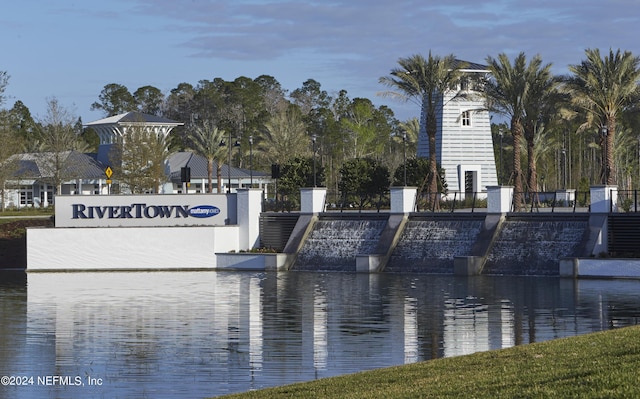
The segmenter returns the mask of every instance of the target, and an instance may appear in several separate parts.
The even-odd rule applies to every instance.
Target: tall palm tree
[[[527,74],[526,55],[522,52],[514,59],[513,66],[506,54],[502,53],[495,59],[489,56],[486,60],[492,76],[485,84],[485,93],[489,109],[502,114],[510,118],[510,130],[513,137],[513,172],[509,180],[513,182],[514,192],[513,202],[516,210],[522,206],[523,198],[523,183],[521,161],[521,148],[524,131],[523,122],[526,104],[530,89]]]
[[[614,150],[617,119],[621,112],[627,108],[638,93],[638,81],[640,77],[640,58],[632,55],[629,51],[622,52],[618,49],[615,53],[610,48],[608,56],[601,57],[599,49],[588,49],[584,51],[587,58],[578,65],[570,65],[569,70],[573,75],[567,78],[566,87],[571,95],[574,103],[594,116],[595,121],[600,123],[600,130],[604,144],[603,149],[603,167],[601,180],[603,184],[612,185],[616,184],[616,167],[614,157]]]
[[[299,109],[295,106],[288,106],[288,107],[277,111],[265,124],[262,140],[258,144],[257,149],[267,163],[273,164],[278,163],[283,163],[287,160],[296,157],[306,157],[311,155],[310,145],[311,139],[306,132],[307,127],[303,120]]]
[[[537,188],[536,145],[536,139],[544,130],[558,113],[554,111],[559,102],[560,98],[556,89],[559,86],[560,78],[552,76],[550,63],[542,67],[542,60],[538,54],[532,58],[525,71],[525,75],[528,87],[528,94],[525,99],[524,106],[523,131],[527,146],[528,171],[527,186],[529,191],[538,191]]]
[[[444,57],[433,56],[430,51],[427,59],[418,54],[398,60],[399,67],[392,69],[389,76],[380,77],[379,82],[396,90],[380,94],[399,99],[403,101],[413,101],[420,104],[422,112],[426,117],[426,130],[429,146],[429,163],[428,192],[433,194],[433,204],[436,204],[435,198],[438,191],[438,181],[440,177],[438,171],[436,155],[437,113],[443,106],[444,94],[457,87],[462,75],[462,70],[467,64],[458,60],[452,54]]]
[[[203,120],[199,122],[192,121],[192,132],[189,136],[192,149],[197,153],[207,159],[208,173],[208,187],[207,192],[212,193],[213,168],[214,163],[217,164],[216,176],[217,178],[217,192],[220,193],[222,185],[222,165],[224,162],[226,154],[226,148],[220,144],[224,142],[225,132],[217,127],[213,121],[209,120]]]

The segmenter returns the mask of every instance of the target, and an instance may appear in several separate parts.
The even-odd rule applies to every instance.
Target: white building
[[[474,91],[474,85],[467,83],[474,80],[470,79],[467,81],[463,80],[462,86],[446,93],[442,97],[437,112],[436,157],[438,163],[444,170],[450,196],[468,193],[486,192],[488,186],[498,185],[491,130],[490,117],[481,93]],[[417,157],[429,157],[429,144],[426,129],[426,110],[422,110],[417,153]],[[485,65],[465,62],[466,66],[461,70],[466,74],[486,75],[490,72]]]
[[[60,180],[60,194],[74,195],[83,194],[88,195],[107,194],[106,176],[104,172],[105,167],[92,156],[74,151],[66,151],[58,154],[48,152],[42,153],[27,153],[14,155],[9,161],[17,163],[17,169],[14,174],[14,178],[7,181],[4,193],[4,206],[19,208],[36,206],[37,207],[46,207],[54,204],[54,198],[56,179]]]
[[[208,182],[208,163],[206,158],[200,155],[190,152],[178,152],[173,154],[168,158],[169,170],[169,182],[163,186],[163,193],[172,193],[177,194],[184,193],[186,188],[190,193],[206,193]],[[220,193],[235,192],[240,188],[259,188],[263,190],[266,196],[269,186],[273,181],[270,174],[263,172],[248,169],[232,167],[225,164],[221,166],[221,189]],[[187,166],[190,170],[190,184],[187,189],[181,180],[181,169]],[[213,193],[217,193],[217,164],[214,163],[212,181]]]

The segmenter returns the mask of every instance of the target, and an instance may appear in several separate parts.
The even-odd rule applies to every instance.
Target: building
[[[183,123],[134,111],[88,123],[86,127],[91,128],[98,134],[100,141],[98,153],[86,154],[75,151],[67,151],[60,153],[32,153],[18,154],[9,160],[15,170],[12,178],[8,180],[4,191],[3,206],[19,208],[34,206],[48,206],[54,204],[54,194],[67,195],[105,195],[110,194],[111,175],[107,175],[111,162],[109,157],[112,146],[121,141],[129,129],[138,128],[167,136],[173,128]],[[181,177],[181,169],[187,167],[191,170],[188,193],[205,193],[208,181],[207,162],[206,158],[190,152],[179,152],[170,155],[166,163],[167,180],[162,185],[160,193],[173,194],[184,193],[185,189]],[[272,178],[266,173],[222,165],[223,186],[221,192],[236,192],[238,188],[261,188],[266,193]],[[217,179],[214,175],[214,192],[217,192]]]
[[[54,193],[71,195],[82,194],[96,195],[107,194],[107,189],[105,171],[106,167],[89,154],[85,154],[74,151],[66,151],[58,154],[49,152],[16,154],[8,162],[15,162],[16,171],[13,179],[7,181],[5,192],[4,206],[20,208],[34,206],[48,206],[54,204]]]
[[[490,73],[485,65],[456,60],[467,64],[462,70],[470,79],[463,79],[460,86],[446,93],[441,97],[437,112],[436,155],[438,164],[444,169],[449,196],[471,193],[486,192],[488,186],[498,185],[489,113],[486,108],[482,94],[478,90],[477,86],[469,83],[480,79],[473,79],[474,75],[481,78]],[[429,157],[429,144],[426,129],[426,110],[422,109],[417,153],[417,157]]]
[[[169,168],[169,182],[164,188],[164,192],[171,193],[184,193],[186,188],[182,180],[181,169],[188,167],[190,170],[190,177],[188,191],[190,193],[206,193],[208,182],[208,164],[206,158],[197,154],[190,152],[178,152],[171,155],[168,160]],[[273,182],[270,174],[253,170],[233,167],[223,164],[221,168],[222,184],[221,193],[229,192],[236,192],[238,188],[262,188],[266,195],[269,185]],[[217,165],[214,163],[213,180],[212,178],[213,193],[217,193]]]

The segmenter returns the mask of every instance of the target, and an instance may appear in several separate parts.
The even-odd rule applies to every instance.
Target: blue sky
[[[47,98],[56,97],[62,105],[82,118],[85,123],[101,118],[103,114],[89,109],[107,83],[125,84],[132,93],[140,86],[152,85],[167,93],[183,81],[195,85],[199,80],[219,78],[232,80],[240,76],[254,78],[262,74],[274,76],[288,92],[297,89],[308,78],[316,79],[331,95],[345,88],[350,98],[367,97],[377,105],[388,104],[400,120],[419,116],[419,108],[413,103],[405,104],[375,95],[387,89],[377,81],[396,66],[398,58],[418,54],[454,55],[460,59],[483,63],[488,55],[495,57],[502,51],[512,57],[522,51],[529,57],[539,53],[545,63],[553,63],[553,72],[567,74],[567,65],[581,62],[586,48],[623,49],[640,56],[640,0],[508,0],[483,2],[476,0],[324,0],[55,0],[23,0],[4,3],[0,17],[0,69],[10,75],[5,109],[19,99],[28,106],[35,118],[45,117]]]

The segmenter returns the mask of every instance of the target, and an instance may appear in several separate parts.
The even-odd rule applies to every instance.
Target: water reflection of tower
[[[417,299],[413,298],[405,298],[404,303],[404,363],[407,364],[419,361],[418,346],[418,330],[417,307]]]
[[[328,351],[327,344],[328,339],[327,326],[328,321],[327,306],[327,301],[325,293],[316,286],[314,290],[313,305],[313,356],[314,370],[324,370],[327,366]]]
[[[465,355],[477,352],[509,347],[514,345],[515,341],[513,329],[514,325],[513,308],[506,301],[496,305],[487,305],[474,296],[465,298],[452,298],[445,300],[444,309],[444,340],[443,344],[445,357]]]

